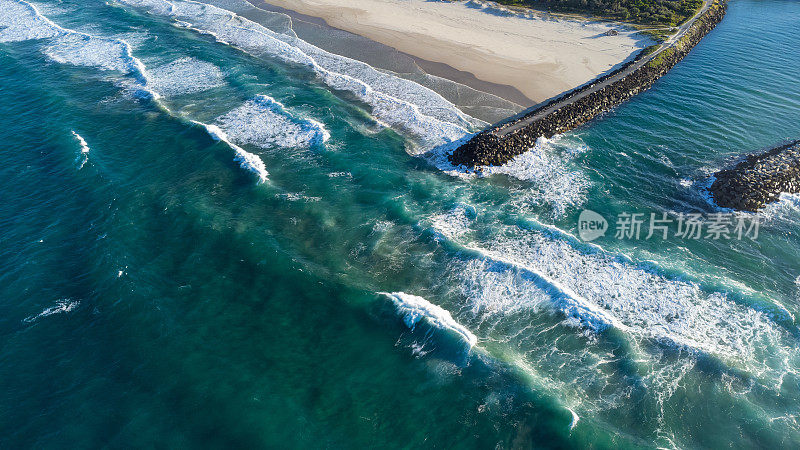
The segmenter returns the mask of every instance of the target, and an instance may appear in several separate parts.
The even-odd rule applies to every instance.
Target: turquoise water
[[[732,0],[728,16],[684,61],[646,93],[581,129],[542,143],[509,166],[479,178],[452,169],[441,161],[448,144],[483,125],[431,91],[324,52],[294,38],[284,15],[256,11],[234,0],[215,2],[239,16],[193,2],[137,1],[0,1],[0,101],[3,195],[0,204],[1,441],[4,447],[554,447],[792,447],[800,443],[799,258],[800,198],[787,195],[765,212],[757,240],[617,240],[610,234],[590,244],[578,240],[577,217],[584,208],[600,212],[611,221],[621,212],[716,212],[702,191],[710,174],[741,155],[800,136],[799,2]]]

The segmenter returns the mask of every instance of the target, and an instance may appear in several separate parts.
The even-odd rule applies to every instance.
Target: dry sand
[[[262,0],[268,4],[322,19],[329,25],[363,36],[424,60],[445,64],[460,71],[467,72],[486,82],[515,87],[535,104],[583,84],[612,69],[631,57],[650,41],[612,24],[560,18],[537,12],[526,14],[511,13],[494,5],[470,1],[449,2],[425,0]],[[614,27],[621,31],[618,36],[604,36],[605,32]]]

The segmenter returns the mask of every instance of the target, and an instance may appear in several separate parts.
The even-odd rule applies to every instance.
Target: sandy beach
[[[649,41],[613,24],[558,18],[543,13],[517,14],[493,6],[472,1],[444,2],[421,0],[260,0],[272,5],[324,20],[328,25],[360,35],[424,60],[447,65],[459,71],[466,72],[485,82],[514,87],[534,104],[581,85],[614,68],[632,56]],[[619,35],[607,37],[604,33],[612,28],[621,29]]]

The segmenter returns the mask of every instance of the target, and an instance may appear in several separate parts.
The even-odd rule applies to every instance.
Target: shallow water
[[[578,240],[577,217],[583,208],[598,211],[612,223],[619,213],[716,212],[702,191],[708,175],[742,155],[800,135],[800,78],[789,68],[798,66],[800,3],[789,1],[732,0],[728,16],[684,61],[646,93],[579,130],[541,143],[511,164],[476,177],[443,165],[441,148],[483,125],[431,90],[299,41],[280,14],[252,11],[233,0],[202,3],[129,0],[106,2],[0,0],[0,78],[3,200],[0,204],[0,308],[2,343],[0,430],[5,446],[370,446],[557,447],[561,446],[646,447],[792,446],[800,442],[798,323],[800,198],[788,195],[767,210],[757,240],[618,240],[611,233],[590,244]]]

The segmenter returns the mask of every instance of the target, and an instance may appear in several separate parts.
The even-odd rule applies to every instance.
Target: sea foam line
[[[567,284],[537,267],[515,258],[506,257],[503,252],[496,252],[472,245],[466,245],[465,248],[483,256],[488,261],[499,263],[513,269],[525,272],[542,281],[539,285],[552,299],[554,303],[567,318],[578,321],[583,325],[597,332],[603,331],[609,327],[613,327],[624,331],[629,330],[627,326],[615,317],[577,292]]]
[[[251,171],[256,174],[260,182],[266,182],[268,175],[264,162],[258,156],[248,152],[232,142],[226,133],[217,126],[196,121],[191,121],[204,128],[213,139],[223,142],[232,148],[236,153],[236,161],[240,162],[241,166]]]
[[[517,375],[521,376],[538,390],[552,397],[552,402],[562,407],[570,413],[569,431],[573,429],[578,424],[580,417],[568,403],[564,403],[562,398],[564,389],[560,382],[541,375],[517,350],[509,348],[504,350],[501,354],[497,354],[477,345],[478,338],[467,327],[456,321],[448,311],[422,297],[400,292],[378,293],[391,299],[404,321],[407,327],[413,330],[420,321],[425,320],[430,326],[456,334],[464,342],[469,346],[471,354],[490,364],[498,364],[514,370]]]
[[[137,0],[119,0],[129,5],[145,7],[154,13],[171,17],[187,24],[197,31],[211,35],[221,42],[241,49],[254,55],[268,55],[290,63],[302,65],[312,70],[331,88],[349,92],[372,107],[373,114],[383,121],[406,130],[423,140],[427,148],[456,140],[469,133],[468,129],[477,124],[476,120],[466,115],[440,95],[417,83],[380,72],[365,63],[324,51],[294,36],[279,34],[223,8],[195,1]],[[379,86],[386,88],[387,92],[382,91]]]
[[[651,270],[637,266],[625,258],[612,256],[601,250],[587,253],[581,251],[568,242],[550,237],[546,233],[510,226],[500,230],[498,235],[486,242],[461,244],[450,236],[452,243],[474,255],[474,260],[486,262],[469,268],[483,273],[474,274],[479,297],[481,289],[481,277],[488,277],[487,283],[503,279],[514,284],[506,289],[492,287],[490,294],[514,297],[493,302],[504,308],[513,308],[532,296],[534,309],[540,300],[547,301],[566,316],[566,324],[579,324],[597,332],[612,326],[637,340],[643,338],[685,349],[690,352],[710,355],[746,368],[753,374],[779,373],[800,356],[792,350],[793,334],[798,331],[791,318],[784,319],[780,312],[761,311],[761,305],[740,304],[723,292],[706,292],[697,283],[667,278]],[[498,266],[511,277],[497,277]],[[466,284],[472,274],[460,273]]]
[[[139,59],[133,56],[131,47],[125,40],[95,36],[60,26],[42,14],[36,6],[23,0],[2,0],[4,7],[0,9],[5,11],[0,17],[0,26],[9,27],[0,31],[0,41],[8,42],[47,38],[63,38],[67,37],[76,38],[83,42],[83,48],[77,48],[81,51],[96,41],[109,44],[121,51],[121,61],[104,61],[94,58],[108,56],[97,54],[99,48],[92,46],[86,54],[69,55],[52,51],[57,47],[51,47],[47,55],[56,62],[75,65],[85,65],[120,71],[134,75],[146,89],[150,78],[144,65]],[[32,13],[34,22],[42,21],[48,32],[28,22],[20,22],[15,12],[20,12],[19,5],[28,10],[21,13]],[[155,99],[159,99],[159,95],[155,91],[147,90],[145,91]],[[68,45],[76,44],[75,40],[57,42]],[[18,34],[7,36],[6,32],[10,29]],[[20,33],[21,29],[28,31]],[[82,55],[84,59],[79,59]]]
[[[34,316],[30,316],[24,319],[24,322],[31,323],[38,319],[56,314],[67,313],[73,310],[78,306],[79,306],[80,302],[76,301],[70,301],[67,299],[56,301],[56,305],[51,307],[47,308],[38,314]]]
[[[72,134],[80,144],[81,152],[83,154],[87,154],[90,152],[90,148],[87,143],[83,137],[73,130],[71,132]]]
[[[88,160],[88,155],[90,151],[88,144],[83,137],[73,130],[71,132],[72,134],[78,142],[80,146],[80,153],[76,161],[80,160],[80,164],[78,170],[82,169]]]
[[[133,56],[131,45],[124,40],[92,35],[60,26],[42,14],[36,6],[23,0],[0,0],[0,28],[0,42],[15,42],[34,39],[53,38],[61,38],[45,51],[46,55],[58,63],[101,68],[134,75],[140,90],[155,102],[155,104],[168,114],[181,120],[186,120],[179,116],[175,115],[161,99],[161,95],[150,86],[155,82],[140,59]],[[248,152],[232,143],[218,127],[191,120],[191,123],[202,126],[212,138],[223,142],[232,148],[236,154],[235,160],[244,168],[256,174],[260,183],[266,181],[268,173],[262,160],[256,155]]]

